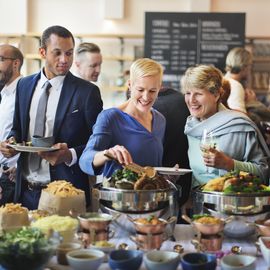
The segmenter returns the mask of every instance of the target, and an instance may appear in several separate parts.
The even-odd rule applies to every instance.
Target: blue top
[[[123,145],[130,153],[134,162],[142,166],[162,166],[163,147],[163,143],[166,121],[163,115],[154,109],[151,110],[153,116],[152,125],[152,132],[150,132],[133,117],[117,108],[111,108],[101,112],[98,117],[96,123],[93,128],[93,132],[79,161],[79,165],[84,172],[90,175],[95,175],[102,174],[106,177],[110,177],[115,170],[122,167],[113,161],[106,162],[104,166],[95,169],[92,164],[95,154],[100,151],[110,148],[116,145]]]

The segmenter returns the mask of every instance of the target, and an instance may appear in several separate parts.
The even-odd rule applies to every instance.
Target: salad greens
[[[37,228],[24,227],[18,231],[6,232],[0,236],[0,258],[4,254],[8,254],[8,253],[20,255],[26,255],[30,256],[38,252],[48,248],[48,240],[46,236]]]
[[[139,176],[138,175],[138,174],[128,169],[124,168],[125,169],[119,169],[117,170],[113,173],[111,178],[115,180],[115,181],[120,180],[126,179],[127,181],[136,182]]]

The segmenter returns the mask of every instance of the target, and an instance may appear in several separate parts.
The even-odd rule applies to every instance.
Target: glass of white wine
[[[208,130],[206,129],[204,129],[203,132],[201,139],[200,146],[201,151],[204,153],[208,153],[210,150],[211,149],[216,149],[216,139],[212,132],[208,132]],[[209,173],[209,169],[207,165],[206,168],[206,173]]]

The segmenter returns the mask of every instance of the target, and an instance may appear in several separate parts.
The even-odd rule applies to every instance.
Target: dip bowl
[[[169,251],[154,250],[146,253],[143,258],[144,263],[147,270],[165,270],[163,269],[170,270],[176,270],[179,264],[181,259],[180,254],[175,252]]]
[[[99,268],[99,267],[103,262],[105,258],[105,253],[99,250],[89,249],[78,249],[80,250],[75,250],[71,251],[66,254],[68,262],[72,269],[77,270],[84,270],[88,269],[95,270]]]
[[[252,270],[256,269],[256,264],[255,266],[256,260],[257,259],[253,256],[247,255],[239,255],[231,254],[224,256],[221,260],[221,269],[224,270]]]

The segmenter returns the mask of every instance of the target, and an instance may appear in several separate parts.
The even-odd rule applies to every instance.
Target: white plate
[[[22,152],[47,152],[59,150],[60,149],[49,147],[40,147],[28,146],[18,145],[18,144],[16,145],[8,144],[9,147],[11,147],[17,151]]]
[[[155,169],[158,173],[168,175],[182,175],[192,172],[192,170],[188,169],[177,168],[179,169],[172,167],[155,167]]]

